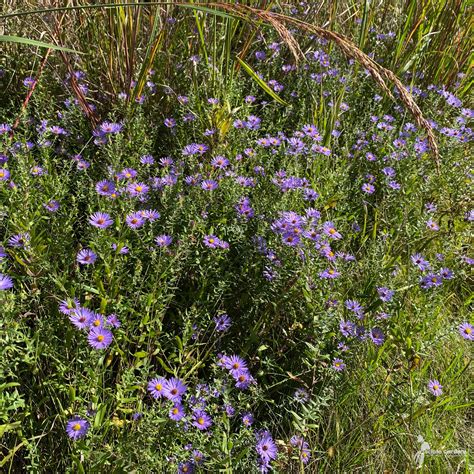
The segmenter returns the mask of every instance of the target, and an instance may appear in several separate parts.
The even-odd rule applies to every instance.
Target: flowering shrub
[[[225,94],[211,88],[211,72],[202,56],[184,57],[163,95],[158,94],[160,80],[151,70],[144,94],[129,105],[127,89],[103,104],[102,119],[92,130],[77,101],[62,88],[47,107],[51,83],[38,81],[36,100],[17,129],[10,109],[2,110],[0,188],[2,220],[0,235],[0,299],[2,311],[2,418],[13,465],[60,472],[69,468],[96,473],[112,468],[122,472],[316,472],[321,469],[337,472],[367,466],[369,454],[345,457],[342,445],[349,439],[355,451],[373,450],[393,437],[398,440],[384,455],[392,469],[410,465],[397,450],[431,426],[431,417],[443,417],[448,425],[453,412],[468,407],[464,354],[474,337],[469,315],[469,270],[473,262],[467,246],[474,213],[465,198],[471,177],[466,149],[473,136],[468,123],[473,114],[452,91],[440,85],[410,87],[437,132],[442,166],[438,174],[424,133],[398,104],[382,100],[368,73],[329,48],[325,41],[312,38],[303,65],[293,65],[284,45],[270,35],[255,42],[254,65],[266,85],[290,105],[280,105],[245,74]],[[92,105],[95,99],[87,76],[77,69],[76,79]],[[387,47],[379,37],[373,47],[381,56]],[[30,89],[37,79],[28,76],[22,82]],[[405,76],[406,83],[418,84],[418,77]],[[202,85],[193,82],[197,73]]]

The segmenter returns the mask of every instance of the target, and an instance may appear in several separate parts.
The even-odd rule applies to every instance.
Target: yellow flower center
[[[201,416],[198,420],[198,424],[203,425],[205,422],[204,418],[202,417]]]
[[[433,385],[433,389],[436,390],[438,390],[439,386],[437,385]]]
[[[336,362],[335,365],[336,367],[340,367],[341,363],[340,362]]]
[[[332,269],[331,269],[327,272],[332,275],[333,274],[336,272]]]
[[[162,384],[159,383],[155,385],[155,389],[158,391],[161,391],[162,389]]]
[[[173,408],[172,413],[175,415],[177,415],[179,412],[178,408]]]
[[[135,190],[138,192],[141,192],[143,189],[143,187],[141,186],[136,186]]]
[[[330,234],[333,235],[337,232],[336,231],[334,228],[331,228],[329,231]]]
[[[213,238],[209,239],[209,243],[213,244],[215,241],[215,239],[211,239]]]
[[[469,335],[470,334],[472,333],[472,329],[468,327],[469,328],[466,328],[464,332]]]
[[[104,336],[102,335],[101,335],[97,336],[97,338],[98,342],[102,342],[104,340]]]
[[[81,425],[78,423],[77,423],[73,425],[72,429],[75,431],[79,431],[81,429]]]

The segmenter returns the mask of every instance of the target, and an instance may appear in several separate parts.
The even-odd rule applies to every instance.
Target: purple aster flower
[[[295,233],[286,233],[282,235],[282,239],[284,244],[293,247],[298,246],[301,244],[301,240],[299,236],[294,234]]]
[[[85,265],[92,264],[94,264],[97,258],[97,256],[92,250],[88,249],[84,249],[80,251],[79,251],[77,255],[77,259],[78,263]]]
[[[448,268],[441,268],[439,274],[440,272],[440,276],[444,279],[448,279],[447,280],[454,278],[454,275],[452,271]]]
[[[84,419],[77,416],[75,416],[68,421],[66,427],[66,431],[68,436],[75,441],[83,437],[87,434],[90,425],[88,421]]]
[[[220,315],[215,317],[214,320],[216,327],[216,331],[220,332],[224,332],[228,330],[231,325],[231,321],[230,317],[226,314],[222,314]]]
[[[203,180],[201,184],[201,188],[205,190],[210,191],[214,190],[218,187],[218,183],[214,180]]]
[[[442,389],[443,387],[438,380],[434,379],[432,380],[430,380],[428,384],[428,389],[435,397],[439,396],[443,393]]]
[[[337,371],[338,372],[342,372],[346,367],[346,365],[342,359],[336,358],[333,361],[332,365],[333,369]]]
[[[173,118],[166,118],[164,121],[164,125],[168,128],[174,128],[176,125],[176,120]]]
[[[240,357],[236,355],[232,355],[229,357],[225,356],[224,359],[223,364],[224,362],[224,367],[232,372],[233,372],[237,373],[243,370],[247,370],[247,364],[245,360]]]
[[[13,280],[7,275],[0,273],[0,291],[8,290],[9,289],[13,288]]]
[[[339,327],[341,334],[345,337],[351,337],[355,335],[356,331],[356,325],[350,321],[341,321],[339,325]]]
[[[149,391],[153,398],[158,399],[164,397],[164,393],[166,384],[167,382],[165,378],[159,377],[161,378],[155,378],[150,381],[147,386],[147,390]]]
[[[113,339],[113,335],[111,331],[102,327],[93,327],[90,331],[88,337],[88,341],[91,346],[95,349],[105,349],[111,344]]]
[[[174,421],[180,421],[185,415],[184,408],[180,403],[176,403],[170,410],[169,413],[169,417]]]
[[[94,317],[94,313],[88,309],[78,306],[76,308],[70,311],[69,318],[72,323],[79,329],[85,329],[89,327],[91,319]]]
[[[9,247],[22,248],[26,248],[28,245],[30,241],[30,234],[28,233],[21,233],[13,236],[9,238],[8,243]]]
[[[69,315],[70,315],[73,310],[80,307],[80,305],[79,300],[75,298],[71,299],[67,298],[67,299],[61,301],[59,305],[59,310],[62,314]]]
[[[374,344],[378,346],[383,344],[385,338],[384,334],[380,328],[376,327],[375,327],[371,329],[370,333],[370,337]]]
[[[321,279],[334,279],[339,277],[341,273],[336,270],[331,268],[329,268],[318,274]]]
[[[202,452],[196,449],[192,451],[192,457],[195,463],[199,465],[200,464],[203,462],[204,456]]]
[[[153,165],[155,162],[155,160],[153,156],[151,155],[143,155],[140,159],[140,163],[146,165]]]
[[[7,181],[10,177],[10,173],[8,169],[4,168],[0,168],[0,181]]]
[[[164,235],[160,235],[155,238],[155,242],[158,247],[169,247],[171,244],[173,240],[173,239],[171,236],[163,234]]]
[[[420,284],[423,289],[428,289],[433,287],[437,287],[441,285],[442,285],[442,277],[433,273],[431,273],[422,278]]]
[[[434,221],[430,219],[426,223],[427,228],[434,231],[438,231],[439,229],[439,225]]]
[[[244,425],[244,426],[248,427],[252,425],[254,421],[254,415],[248,412],[242,415],[242,421]]]
[[[205,245],[210,248],[214,248],[213,249],[221,246],[221,240],[217,237],[214,235],[206,235],[203,240],[204,245]]]
[[[215,168],[223,169],[229,166],[230,162],[228,159],[223,156],[219,156],[221,155],[217,156],[211,160],[211,166],[213,166]]]
[[[23,81],[24,86],[30,89],[31,88],[35,85],[37,81],[36,80],[34,77],[28,76],[30,77],[26,77]]]
[[[96,190],[99,195],[108,196],[109,196],[114,193],[115,193],[116,189],[115,188],[115,184],[111,181],[106,180],[102,180],[97,183],[95,187]]]
[[[261,437],[257,440],[256,449],[257,452],[260,457],[261,461],[264,465],[268,465],[272,460],[276,459],[278,450],[276,445],[271,436],[269,432],[264,432]]]
[[[337,231],[334,225],[331,221],[328,221],[323,224],[323,232],[328,236],[333,239],[337,240],[342,238],[342,235],[338,232]]]
[[[149,222],[153,222],[161,217],[161,214],[157,211],[153,209],[149,209],[141,212],[142,217],[143,217],[149,221]]]
[[[89,219],[89,223],[94,226],[99,228],[104,229],[112,225],[114,221],[113,220],[108,213],[96,212]]]
[[[118,248],[118,253],[122,255],[130,253],[129,252],[129,248],[123,245],[119,246],[116,245],[118,244],[113,243],[111,246],[111,248],[115,251],[117,251]]]
[[[148,193],[150,188],[145,184],[141,182],[137,182],[135,183],[131,183],[127,186],[127,190],[129,194],[133,197],[137,197],[144,196]]]
[[[131,168],[125,168],[119,173],[118,177],[121,179],[125,179],[130,180],[134,179],[137,175],[137,171]]]
[[[58,211],[60,206],[59,202],[55,200],[52,200],[48,202],[44,204],[43,203],[44,208],[53,213]]]
[[[104,325],[104,319],[102,315],[101,314],[92,312],[92,316],[90,320],[89,321],[89,327],[93,328],[96,327],[96,328],[103,327]]]
[[[126,216],[126,222],[128,226],[132,229],[137,229],[143,226],[145,222],[145,218],[142,216],[141,212],[136,212]]]
[[[181,399],[187,388],[187,387],[182,381],[177,378],[173,377],[165,383],[163,395],[168,399],[175,402],[179,402]]]
[[[121,323],[116,314],[112,313],[113,314],[108,315],[106,320],[107,324],[115,328],[119,328],[121,325]]]
[[[354,300],[346,300],[345,303],[345,307],[349,310],[355,313],[355,314],[359,314],[363,313],[363,308],[358,301]]]
[[[393,290],[391,290],[385,287],[378,287],[377,290],[379,297],[382,301],[387,302],[391,301],[395,293],[395,291]]]
[[[7,133],[11,131],[11,127],[10,125],[5,123],[1,123],[0,126],[0,135]]]
[[[192,461],[185,461],[187,462],[182,462],[178,464],[178,474],[193,474],[195,471],[195,467]]]
[[[249,372],[245,369],[241,370],[237,370],[239,371],[232,370],[231,373],[236,382],[236,387],[242,390],[246,390],[251,384],[255,383],[255,380]]]
[[[253,115],[250,115],[245,123],[247,128],[250,130],[257,130],[260,128],[261,120],[260,118]]]
[[[372,194],[375,192],[375,188],[372,184],[368,183],[364,183],[361,188],[363,192],[367,193],[368,194]]]
[[[231,417],[235,415],[235,410],[232,405],[228,404],[225,404],[224,407],[226,413],[228,417]]]
[[[122,124],[109,122],[104,122],[99,126],[100,133],[105,134],[119,133],[122,130],[123,126]]]
[[[459,327],[459,332],[461,336],[465,339],[470,340],[474,340],[474,326],[470,324],[467,322],[463,322]]]
[[[212,424],[212,420],[210,416],[203,410],[194,410],[193,413],[193,419],[192,424],[200,430],[203,431],[208,429]]]
[[[34,176],[41,176],[45,174],[46,174],[44,169],[42,167],[38,166],[33,166],[31,169],[31,174]]]
[[[415,254],[411,256],[411,260],[413,264],[419,268],[420,270],[425,271],[429,269],[430,265],[428,261],[420,254]]]

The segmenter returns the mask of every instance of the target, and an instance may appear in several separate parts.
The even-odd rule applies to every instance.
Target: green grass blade
[[[71,49],[59,46],[52,44],[39,41],[27,38],[20,37],[14,36],[0,35],[0,42],[7,42],[19,44],[23,44],[31,46],[41,47],[42,48],[49,49],[78,54],[84,54],[84,53]]]
[[[265,81],[261,79],[251,67],[244,61],[237,57],[237,59],[240,64],[255,82],[269,95],[275,100],[279,103],[283,105],[290,105],[279,97],[268,85]]]

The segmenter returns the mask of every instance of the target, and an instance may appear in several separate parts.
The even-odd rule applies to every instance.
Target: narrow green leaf
[[[288,106],[289,104],[282,99],[270,88],[266,82],[259,77],[256,73],[246,62],[241,59],[237,57],[237,59],[240,64],[256,83],[268,94],[275,100],[280,104]]]
[[[67,48],[48,43],[43,42],[35,40],[28,38],[13,36],[0,35],[0,42],[7,42],[21,44],[26,44],[26,45],[49,49],[56,50],[78,54],[85,54],[80,52]]]

